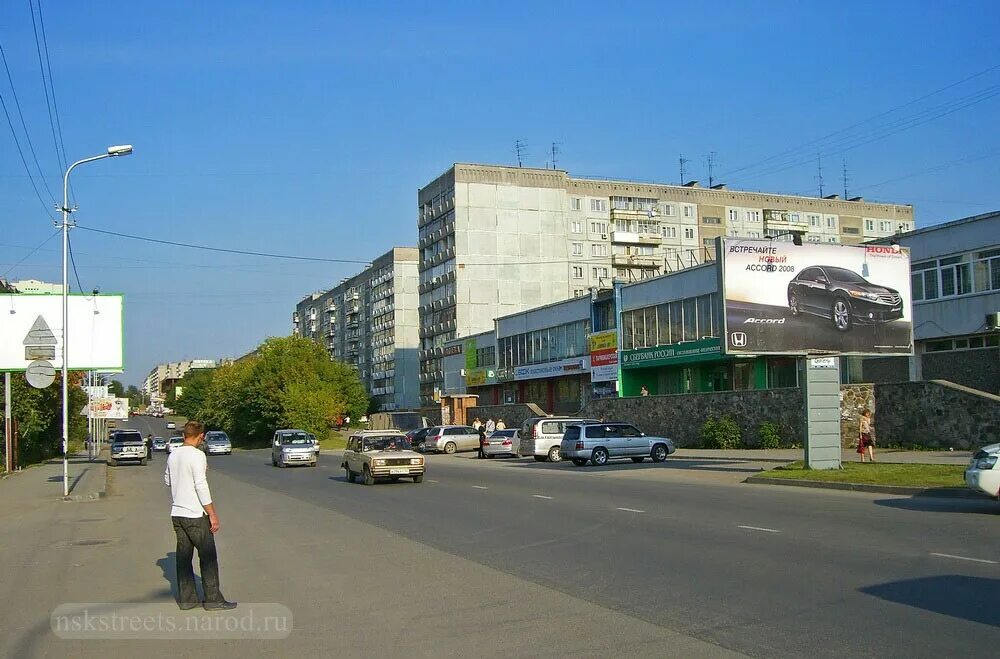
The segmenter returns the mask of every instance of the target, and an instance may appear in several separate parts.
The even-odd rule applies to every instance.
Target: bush
[[[760,425],[758,429],[759,440],[761,449],[776,449],[781,447],[781,439],[779,427],[776,423],[766,422]]]
[[[738,449],[742,444],[741,432],[738,425],[730,416],[726,415],[719,419],[708,419],[701,428],[701,440],[704,448],[719,449]]]

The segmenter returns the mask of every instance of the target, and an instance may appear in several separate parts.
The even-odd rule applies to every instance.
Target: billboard
[[[91,399],[81,412],[81,415],[97,418],[123,420],[129,419],[129,402],[128,398],[109,397],[107,398],[95,398]]]
[[[896,245],[846,246],[842,245],[732,239],[726,238],[722,243],[721,291],[726,354],[803,354],[910,355],[913,350],[913,339],[909,252]]]
[[[617,381],[618,373],[617,330],[607,330],[590,334],[588,339],[591,363],[591,382],[600,382]]]
[[[61,295],[31,294],[2,294],[0,298],[0,371],[25,371],[33,361],[43,361],[61,369],[63,357],[62,299]],[[123,370],[123,297],[119,295],[74,295],[68,295],[69,339],[67,367],[72,370]]]

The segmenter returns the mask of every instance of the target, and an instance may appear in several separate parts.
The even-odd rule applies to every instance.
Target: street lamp
[[[132,145],[117,145],[108,147],[107,153],[79,160],[70,165],[64,174],[64,195],[61,209],[62,213],[62,337],[63,342],[61,375],[62,379],[62,433],[63,463],[63,496],[68,496],[68,438],[69,434],[68,355],[68,252],[69,214],[75,210],[69,207],[68,192],[68,184],[69,176],[73,169],[80,165],[106,158],[130,155],[133,150]]]

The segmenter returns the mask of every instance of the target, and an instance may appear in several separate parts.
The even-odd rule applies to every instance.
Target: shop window
[[[931,341],[926,344],[925,349],[926,352],[934,352],[947,351],[952,349],[952,340],[941,340],[939,341]]]
[[[682,321],[682,310],[680,301],[669,302],[670,319],[670,327],[671,343],[677,343],[683,340],[684,333]]]
[[[656,307],[646,307],[643,311],[645,331],[646,333],[646,346],[649,347],[656,346],[658,342],[657,337]]]
[[[628,311],[621,314],[622,332],[622,350],[630,350],[634,349],[634,340],[632,320],[632,311]]]
[[[754,389],[754,362],[737,362],[733,364],[733,371],[732,388],[735,390],[747,390]]]
[[[669,304],[661,304],[656,307],[657,325],[657,345],[663,345],[670,344],[669,308]]]
[[[696,298],[688,298],[683,301],[683,336],[685,341],[693,341],[698,339],[697,328]]]
[[[634,339],[634,348],[643,348],[647,346],[646,339],[644,314],[641,309],[632,312],[633,331]]]
[[[798,387],[798,377],[797,360],[794,358],[773,358],[767,360],[767,379],[769,388]]]

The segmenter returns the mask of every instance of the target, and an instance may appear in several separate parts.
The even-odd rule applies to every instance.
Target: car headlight
[[[413,458],[409,461],[411,465],[419,465],[423,464],[423,460],[420,458]]]
[[[975,467],[981,470],[991,470],[996,464],[998,459],[997,456],[990,456],[988,457],[982,458],[977,461]]]
[[[850,294],[852,297],[859,298],[871,301],[876,301],[880,298],[877,294],[869,292],[855,291],[850,291]]]
[[[373,462],[374,466],[385,466],[386,462],[384,459],[374,459]]]

